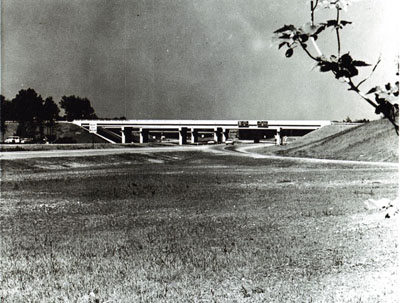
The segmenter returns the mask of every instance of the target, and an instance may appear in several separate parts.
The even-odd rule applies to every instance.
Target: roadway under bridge
[[[149,142],[149,137],[153,138],[157,137],[161,140],[167,138],[177,138],[179,141],[179,145],[190,143],[194,144],[199,142],[199,138],[210,137],[217,143],[223,143],[230,139],[235,138],[253,140],[258,143],[260,139],[269,138],[275,138],[278,145],[281,143],[282,137],[287,136],[300,136],[326,125],[330,125],[332,121],[322,120],[74,120],[73,123],[111,143],[133,143],[131,142],[145,143]]]

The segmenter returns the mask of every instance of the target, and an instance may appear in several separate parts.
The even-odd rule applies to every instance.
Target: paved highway
[[[254,149],[274,144],[259,143],[261,144],[239,144],[234,146],[218,145],[179,146],[161,147],[122,148],[98,149],[61,150],[41,151],[26,151],[4,152],[0,152],[0,160],[10,160],[36,158],[74,157],[95,156],[118,154],[136,154],[164,152],[182,152],[199,151],[228,155],[242,156],[259,159],[270,159],[318,163],[347,164],[380,166],[385,167],[399,167],[398,163],[373,162],[363,161],[335,160],[305,158],[267,155],[261,154],[251,151]]]
[[[0,154],[0,159],[5,160],[23,159],[34,158],[42,158],[65,157],[72,157],[95,156],[117,154],[136,153],[140,154],[143,153],[166,152],[187,151],[191,151],[204,150],[210,147],[206,145],[201,145],[199,146],[182,146],[160,147],[151,147],[129,148],[120,148],[98,149],[88,149],[66,150],[35,151],[24,151],[2,152]]]

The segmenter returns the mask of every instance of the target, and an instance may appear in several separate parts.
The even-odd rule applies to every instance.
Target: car
[[[228,139],[230,140],[226,140],[225,143],[227,145],[234,145],[235,141],[234,143],[234,140]]]
[[[207,144],[216,144],[216,141],[212,140],[208,141],[207,140]]]
[[[20,143],[26,144],[33,143],[34,139],[32,138],[21,138],[20,141]]]
[[[8,137],[7,139],[5,139],[4,143],[21,143],[21,140],[19,136],[12,136]]]

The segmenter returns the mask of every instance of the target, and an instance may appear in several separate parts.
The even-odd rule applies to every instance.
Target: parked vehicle
[[[21,140],[19,136],[12,136],[8,137],[7,139],[5,139],[4,143],[21,143]]]
[[[20,141],[20,143],[26,144],[33,143],[34,141],[34,139],[32,138],[21,138]]]

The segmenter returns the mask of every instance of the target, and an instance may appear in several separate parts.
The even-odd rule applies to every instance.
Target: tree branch
[[[364,94],[358,88],[352,81],[350,77],[348,83],[350,87],[349,90],[354,91],[361,97],[371,105],[375,108],[379,107],[378,106],[377,104],[370,99]],[[386,118],[391,122],[395,129],[397,135],[399,135],[399,126],[393,118],[394,117],[388,116],[384,114],[385,118]]]
[[[307,50],[306,45],[304,45],[300,40],[299,43],[300,44],[302,48],[309,57],[315,61],[317,61],[319,60],[315,57]]]
[[[358,89],[361,85],[362,84],[371,77],[374,72],[381,61],[381,58],[379,57],[377,62],[373,68],[370,74],[364,79],[357,84],[356,86]]]
[[[311,19],[311,23],[313,27],[314,25],[314,12],[318,4],[319,0],[316,0],[315,6],[313,0],[311,0],[310,3]],[[322,56],[322,52],[320,50],[313,37],[310,37],[310,39],[312,42],[315,49],[319,56]],[[316,59],[309,54],[309,56],[316,60]]]
[[[316,51],[321,58],[323,55],[316,42],[314,38],[312,37],[310,37],[310,39]]]
[[[311,20],[311,24],[313,27],[314,23],[314,7],[313,0],[310,1],[310,6]]]
[[[356,92],[359,96],[376,109],[375,111],[377,114],[381,114],[390,121],[393,125],[398,136],[399,134],[399,126],[396,122],[396,109],[398,112],[398,107],[397,107],[386,100],[377,98],[375,102],[360,91],[359,87],[373,74],[380,62],[380,57],[373,68],[369,76],[361,81],[356,86],[352,80],[352,74],[356,75],[357,70],[354,66],[366,66],[367,64],[362,61],[353,60],[349,55],[348,59],[352,60],[348,65],[345,61],[345,57],[341,62],[341,46],[340,31],[342,27],[340,19],[340,12],[341,8],[338,4],[339,0],[332,0],[331,4],[336,4],[336,22],[335,26],[337,43],[337,62],[334,60],[330,61],[325,59],[314,38],[311,34],[307,35],[311,41],[318,55],[319,56],[314,56],[307,48],[307,44],[298,38],[294,38],[296,42],[300,44],[305,53],[313,60],[319,63],[318,65],[321,67],[321,71],[325,72],[330,70],[335,76],[335,78],[344,78],[346,83],[349,85],[349,90]],[[315,27],[314,20],[314,14],[315,10],[318,5],[319,0],[315,0],[315,6],[314,4],[314,0],[310,0],[310,9],[311,25],[313,29]],[[400,71],[400,63],[398,63],[398,70],[396,75],[399,75]],[[352,22],[342,21],[343,26]],[[351,70],[347,70],[348,66],[350,63]],[[337,68],[333,65],[336,64]]]
[[[319,0],[316,0],[316,2],[315,7],[313,1],[314,0],[311,0],[310,3],[311,20],[311,24],[314,25],[314,12],[318,4]]]
[[[341,47],[340,36],[340,29],[339,25],[340,19],[340,8],[336,8],[337,12],[336,21],[336,32],[337,40],[338,54],[338,58],[340,58]]]
[[[378,106],[377,104],[370,99],[364,94],[360,91],[358,87],[355,85],[351,79],[346,83],[348,83],[350,87],[349,90],[356,92],[356,93],[371,105],[375,108],[379,107]]]
[[[314,7],[313,6],[313,10],[315,10],[318,4],[319,0],[316,0],[316,3]]]

